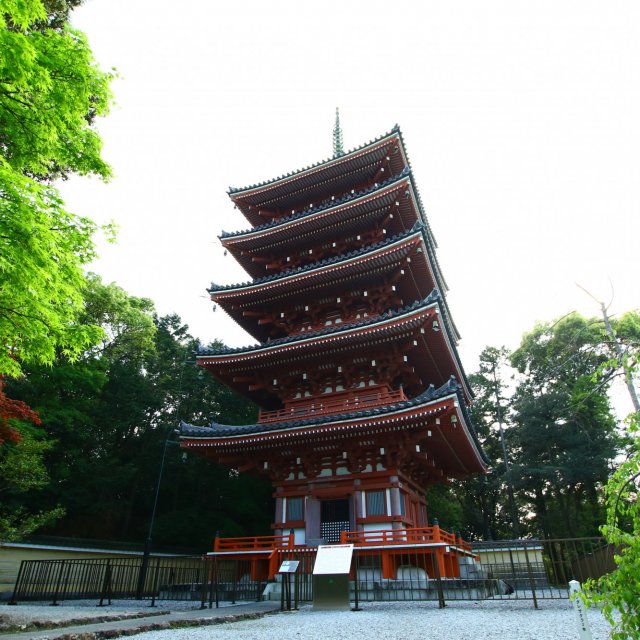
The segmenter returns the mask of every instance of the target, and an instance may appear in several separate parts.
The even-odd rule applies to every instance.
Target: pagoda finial
[[[336,112],[335,123],[333,131],[333,156],[338,157],[344,155],[343,142],[342,130],[340,124],[339,109],[340,108],[336,107]]]

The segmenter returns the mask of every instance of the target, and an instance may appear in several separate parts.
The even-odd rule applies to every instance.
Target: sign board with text
[[[282,563],[279,569],[279,573],[296,573],[299,565],[299,561],[293,560],[286,560],[282,562]]]
[[[318,546],[316,559],[313,571],[313,575],[326,575],[349,574],[353,552],[353,544],[346,545],[324,545]]]

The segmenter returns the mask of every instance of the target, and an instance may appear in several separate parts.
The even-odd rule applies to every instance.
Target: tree
[[[629,433],[633,439],[631,453],[610,478],[606,488],[607,508],[607,522],[601,529],[608,542],[617,550],[615,558],[616,570],[597,579],[588,581],[585,587],[585,597],[588,603],[594,603],[601,607],[602,612],[613,628],[611,636],[614,640],[623,640],[640,637],[640,610],[638,606],[638,595],[640,589],[640,489],[638,482],[640,475],[640,414],[636,413],[628,417]]]
[[[73,2],[49,2],[49,15],[40,0],[2,0],[0,15],[0,260],[0,376],[20,376],[22,363],[52,363],[59,349],[66,357],[76,357],[100,337],[99,327],[79,324],[77,319],[83,308],[84,266],[95,257],[93,239],[96,226],[90,219],[67,212],[51,180],[74,173],[109,178],[110,169],[100,156],[101,141],[93,123],[95,116],[106,114],[111,97],[108,86],[112,75],[98,70],[83,34],[64,23],[66,12]]]
[[[148,300],[130,296],[114,284],[104,285],[97,276],[89,276],[83,322],[101,326],[104,339],[72,363],[60,356],[52,366],[28,365],[24,379],[11,381],[12,394],[36,408],[50,437],[55,439],[55,446],[45,457],[53,482],[39,492],[30,494],[25,502],[36,513],[43,505],[61,503],[67,515],[46,529],[49,534],[140,541],[146,538],[165,441],[182,420],[201,424],[215,420],[240,424],[255,420],[255,407],[212,379],[205,371],[194,365],[194,352],[200,345],[176,315],[155,318],[153,306]],[[194,456],[184,465],[179,450],[168,445],[153,538],[156,543],[207,550],[217,529],[231,535],[268,533],[271,513],[271,490],[267,483],[243,476]]]
[[[61,516],[63,511],[59,508],[52,509],[48,508],[39,512],[28,512],[23,503],[27,492],[45,486],[50,479],[43,463],[43,455],[54,447],[54,442],[45,438],[40,428],[40,416],[21,401],[9,399],[5,394],[0,380],[0,445],[6,445],[0,447],[0,536],[0,540],[13,540],[21,537]]]
[[[514,474],[521,499],[533,516],[530,520],[530,532],[547,536],[572,537],[596,534],[604,516],[601,493],[620,445],[607,393],[607,384],[602,384],[598,374],[608,359],[606,334],[602,321],[586,319],[576,314],[572,314],[552,324],[538,324],[531,333],[525,335],[519,348],[512,356],[512,363],[523,376],[516,390],[514,401]]]
[[[102,338],[100,344],[88,350],[72,363],[60,353],[52,366],[36,364],[25,367],[26,376],[10,383],[11,392],[37,409],[46,431],[57,443],[45,458],[54,483],[31,496],[29,503],[33,510],[41,509],[43,504],[58,503],[64,505],[67,515],[58,526],[64,532],[77,531],[98,536],[100,531],[109,532],[109,523],[122,511],[123,499],[135,474],[135,460],[125,458],[131,445],[128,440],[152,412],[159,410],[159,405],[153,403],[152,383],[145,377],[144,362],[155,350],[154,306],[148,299],[129,296],[115,284],[104,285],[98,276],[89,274],[85,288],[87,299],[79,322],[99,327]]]
[[[513,528],[515,503],[512,502],[510,489],[513,480],[508,471],[509,454],[510,448],[501,438],[506,438],[509,432],[501,433],[508,424],[511,410],[510,395],[504,380],[508,374],[509,354],[506,348],[486,347],[479,356],[480,365],[478,370],[469,377],[475,396],[470,412],[473,422],[486,454],[492,463],[488,474],[475,476],[465,479],[460,485],[460,496],[467,521],[465,527],[470,537],[481,537],[485,539],[494,539],[518,537],[519,533],[517,526]]]

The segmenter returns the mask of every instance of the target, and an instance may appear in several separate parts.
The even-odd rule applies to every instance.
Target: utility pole
[[[600,307],[606,330],[612,342],[620,360],[624,373],[625,382],[627,386],[635,412],[640,412],[640,404],[634,384],[632,371],[628,366],[626,357],[619,342],[616,337],[610,322],[605,304],[601,301],[597,300],[592,294],[579,284],[575,284],[594,300]]]

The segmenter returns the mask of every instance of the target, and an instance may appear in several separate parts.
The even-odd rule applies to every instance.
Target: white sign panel
[[[299,565],[299,561],[290,560],[286,560],[282,562],[282,563],[279,569],[279,573],[295,573]]]
[[[324,545],[318,546],[316,559],[313,571],[313,575],[323,575],[348,574],[350,570],[353,551],[353,543],[346,545]]]

